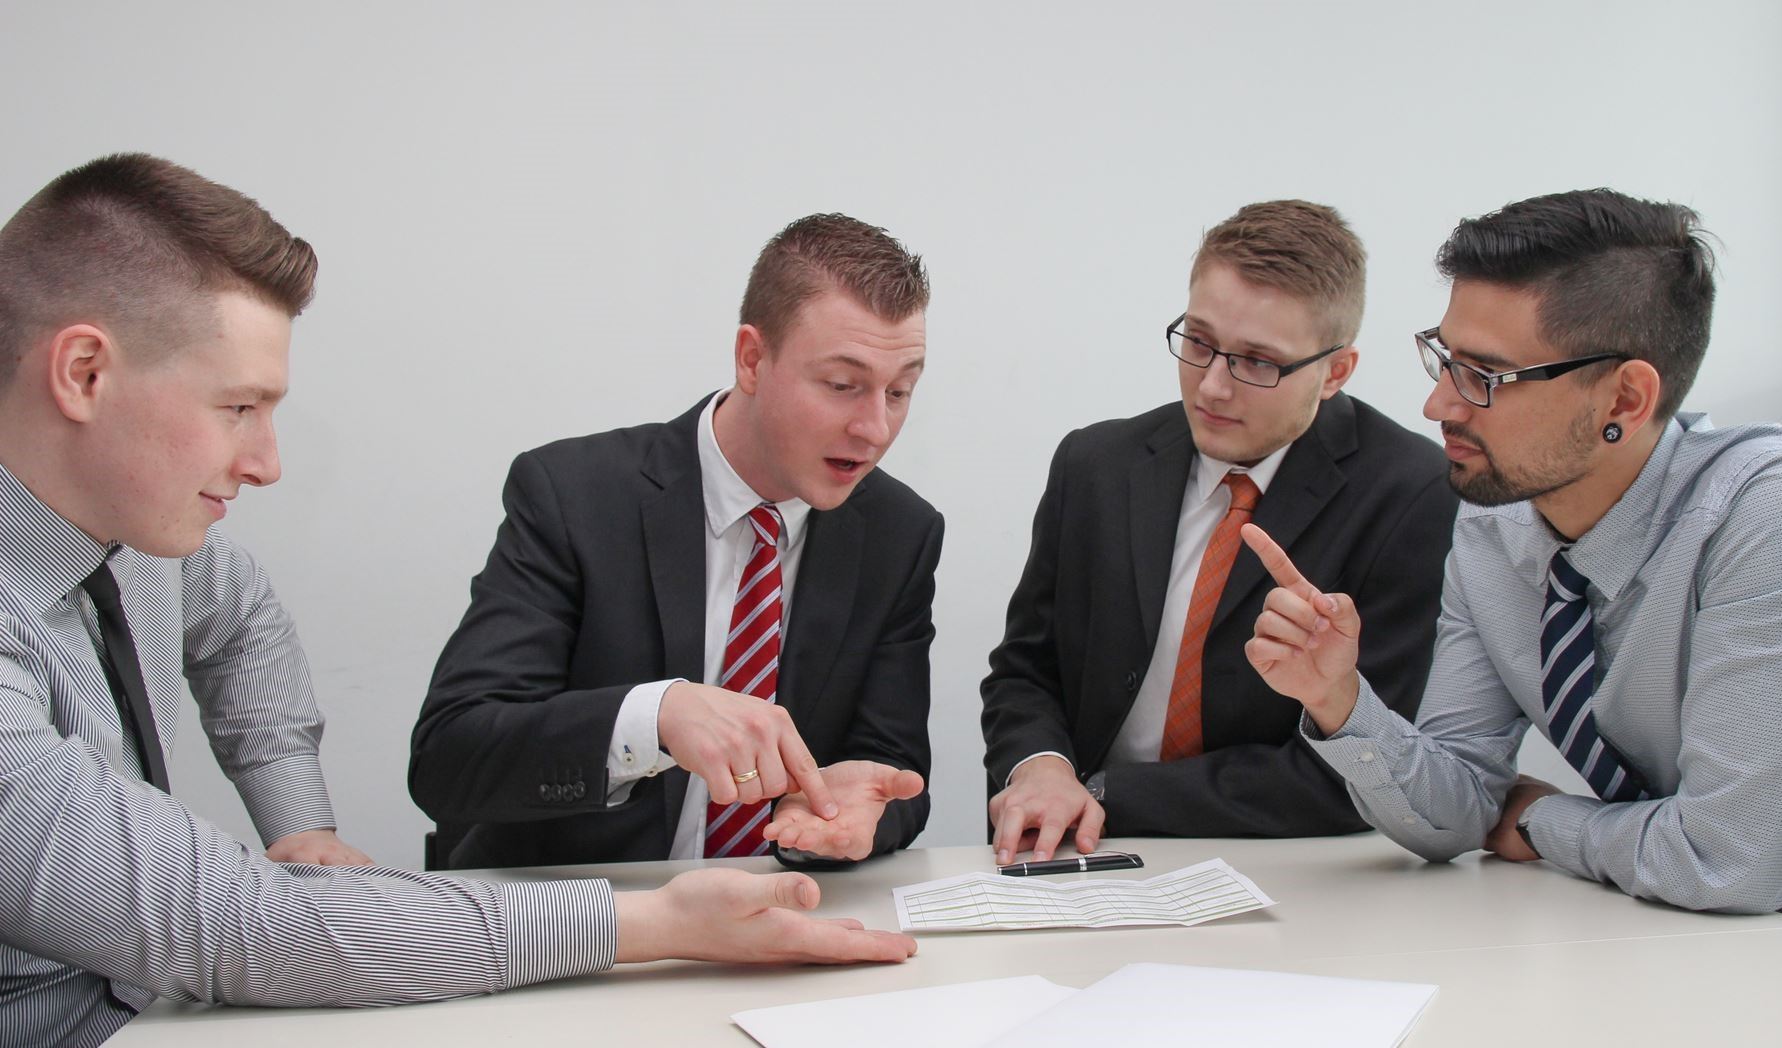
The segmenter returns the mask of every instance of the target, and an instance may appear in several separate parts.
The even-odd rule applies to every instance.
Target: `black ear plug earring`
[[[1622,438],[1623,432],[1619,424],[1612,422],[1604,426],[1602,433],[1605,441],[1612,444],[1617,442]]]

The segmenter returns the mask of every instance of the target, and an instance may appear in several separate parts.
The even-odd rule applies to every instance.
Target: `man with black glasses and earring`
[[[1406,847],[1436,862],[1482,846],[1510,861],[1545,860],[1569,872],[1689,909],[1768,913],[1782,907],[1782,728],[1775,711],[1782,645],[1782,427],[1766,424],[1715,430],[1703,415],[1678,412],[1706,350],[1714,291],[1712,256],[1690,209],[1595,189],[1535,198],[1460,224],[1437,256],[1452,293],[1442,324],[1415,337],[1425,368],[1436,382],[1424,414],[1442,425],[1453,488],[1470,504],[1456,522],[1434,662],[1416,728],[1380,701],[1394,674],[1358,666],[1356,638],[1379,624],[1349,597],[1305,577],[1260,528],[1244,532],[1277,581],[1247,649],[1252,663],[1273,688],[1304,703],[1303,738],[1340,774],[1367,820]],[[1530,725],[1549,739],[1589,786],[1585,796],[1517,775],[1516,755]]]
[[[1166,329],[1182,399],[1129,419],[1104,422],[1070,433],[1059,446],[1035,520],[1030,558],[1008,608],[1007,630],[982,689],[995,851],[1003,864],[1025,849],[1046,860],[1070,831],[1078,851],[1093,851],[1101,836],[1300,836],[1351,832],[1366,828],[1337,778],[1297,735],[1298,704],[1271,691],[1242,653],[1267,589],[1264,568],[1241,544],[1237,528],[1252,519],[1275,532],[1322,584],[1350,589],[1373,620],[1361,659],[1391,681],[1387,703],[1407,716],[1414,714],[1433,643],[1442,568],[1456,508],[1438,448],[1341,392],[1360,359],[1354,344],[1363,311],[1366,253],[1335,210],[1301,200],[1250,204],[1205,234],[1191,269],[1187,312]]]

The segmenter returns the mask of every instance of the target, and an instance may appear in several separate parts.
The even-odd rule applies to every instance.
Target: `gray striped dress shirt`
[[[1575,874],[1615,884],[1630,894],[1703,911],[1768,912],[1782,908],[1782,548],[1782,426],[1760,424],[1716,431],[1702,415],[1681,415],[1669,425],[1633,485],[1598,523],[1569,547],[1568,559],[1590,581],[1587,596],[1595,623],[1597,682],[1592,704],[1600,731],[1644,778],[1655,799],[1613,804],[1588,796],[1556,795],[1530,806],[1529,836],[1544,859]],[[1415,728],[1384,707],[1366,683],[1348,723],[1327,740],[1304,718],[1301,732],[1341,776],[1362,814],[1385,834],[1426,858],[1440,861],[1482,845],[1516,776],[1515,755],[1530,723],[1543,724],[1539,635],[1548,564],[1562,543],[1528,502],[1497,508],[1463,507],[1447,567],[1434,663]]]
[[[79,584],[110,554],[164,749],[171,749],[185,678],[220,764],[234,781],[263,841],[335,823],[316,754],[322,727],[298,639],[256,562],[215,528],[200,552],[175,562],[102,546],[38,501],[11,473],[0,467],[0,1045],[92,1045],[101,1043],[157,995],[180,1000],[267,1005],[365,1005],[450,998],[601,970],[612,965],[617,932],[610,886],[594,880],[501,885],[398,871],[274,864],[148,784],[120,721],[95,644],[97,618]]]

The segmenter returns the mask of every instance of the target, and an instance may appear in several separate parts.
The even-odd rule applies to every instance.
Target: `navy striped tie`
[[[1588,580],[1568,562],[1563,548],[1554,554],[1550,565],[1546,603],[1541,625],[1542,693],[1548,736],[1601,799],[1612,803],[1647,799],[1644,783],[1609,742],[1600,736],[1591,706],[1595,680],[1594,624],[1586,595]]]

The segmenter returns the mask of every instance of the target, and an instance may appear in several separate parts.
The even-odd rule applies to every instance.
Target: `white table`
[[[1004,976],[1039,974],[1062,984],[1085,987],[1130,961],[1153,961],[1437,983],[1442,989],[1407,1041],[1413,1046],[1655,1044],[1712,1041],[1731,1044],[1782,1044],[1782,995],[1774,987],[1782,952],[1782,916],[1698,915],[1638,900],[1542,866],[1509,864],[1475,853],[1451,864],[1428,864],[1372,833],[1353,837],[1300,840],[1114,840],[1104,846],[1143,854],[1147,869],[1094,876],[1142,878],[1214,857],[1224,858],[1278,902],[1273,908],[1194,927],[922,935],[919,954],[904,965],[770,970],[665,962],[468,1000],[363,1011],[234,1009],[158,1003],[109,1042],[124,1048],[135,1046],[416,1044],[433,1048],[534,1044],[753,1045],[727,1017],[742,1009]],[[906,851],[850,871],[820,874],[824,915],[858,917],[872,927],[895,928],[891,887],[991,867],[987,846]],[[486,872],[490,880],[601,874],[622,890],[652,887],[693,863],[662,863]],[[771,859],[726,862],[765,871],[779,868]]]

